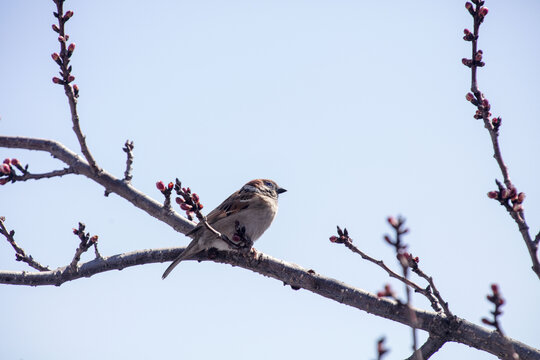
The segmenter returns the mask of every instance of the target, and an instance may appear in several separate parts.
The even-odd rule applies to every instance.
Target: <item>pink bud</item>
[[[183,204],[180,204],[181,209],[185,211],[188,211],[192,209],[192,206],[185,203],[181,203]]]
[[[466,100],[470,102],[471,101],[474,99],[474,95],[473,94],[469,92],[469,93],[466,94]]]
[[[8,164],[8,166],[11,162],[12,161],[8,158],[6,158],[3,162],[3,164]]]
[[[52,24],[52,27],[53,31],[58,32],[59,32],[59,29],[57,25],[56,24]]]
[[[165,190],[165,183],[164,185],[163,181],[160,181],[156,183],[156,186],[158,190],[163,191]]]
[[[473,7],[472,3],[468,2],[466,2],[465,6],[467,9],[471,9]]]
[[[483,17],[484,17],[488,14],[489,10],[487,7],[481,7],[479,10],[479,15]]]
[[[71,74],[68,78],[68,82],[71,82],[75,80],[75,77],[72,75]]]
[[[5,163],[4,162],[0,168],[0,170],[3,174],[7,174],[6,175],[11,173],[11,169],[9,165]]]
[[[64,43],[66,41],[64,37],[63,36],[59,36],[58,39],[59,42]]]
[[[468,29],[464,29],[464,34],[467,35],[471,34],[470,30]]]
[[[176,199],[175,199],[177,204],[181,204],[185,202],[184,201],[181,197],[176,197]]]
[[[68,47],[68,51],[71,52],[73,52],[75,48],[75,44],[73,43],[71,43]]]
[[[496,191],[491,191],[487,193],[488,198],[492,199],[496,199],[498,196],[498,192]]]
[[[19,163],[18,159],[14,158],[12,159],[11,160],[11,164],[14,166],[20,166],[20,161]]]
[[[200,202],[199,201],[199,196],[195,193],[193,193],[192,196],[193,201],[196,203]]]
[[[335,243],[338,239],[338,237],[336,236],[332,236],[328,239],[332,242]]]
[[[1,178],[0,181],[0,185],[5,185],[8,181],[8,179],[6,178]]]
[[[59,59],[59,54],[55,52],[56,53],[51,54],[51,56],[54,61],[58,61]]]
[[[95,243],[98,241],[98,235],[95,235],[90,238],[90,242]]]
[[[62,82],[62,80],[57,77],[53,77],[52,79],[53,83],[57,84],[61,84]]]
[[[497,294],[499,290],[498,289],[498,285],[496,284],[492,284],[491,287],[493,293],[496,294]]]
[[[397,227],[398,225],[398,221],[393,217],[388,217],[387,220],[390,225],[394,227]]]
[[[70,10],[71,11],[67,11],[64,16],[64,20],[65,18],[66,20],[70,18],[74,15],[74,12]]]
[[[521,192],[518,195],[518,202],[522,203],[524,201],[525,197],[525,193]],[[13,159],[12,162],[13,164]]]
[[[172,190],[174,187],[174,185],[171,181],[168,185],[168,189]]]

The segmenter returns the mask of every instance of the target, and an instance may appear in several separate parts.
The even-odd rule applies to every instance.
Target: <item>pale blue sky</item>
[[[197,192],[208,211],[251,178],[270,177],[289,190],[282,197],[276,222],[255,245],[259,250],[375,293],[390,279],[381,270],[328,241],[338,224],[348,228],[358,247],[394,266],[393,254],[382,240],[388,214],[404,214],[412,231],[407,240],[425,272],[431,274],[454,313],[476,323],[492,309],[485,299],[492,281],[499,283],[507,303],[501,324],[510,336],[539,348],[539,283],[531,271],[527,252],[514,223],[499,205],[485,196],[499,176],[485,128],[472,118],[475,109],[465,101],[471,78],[460,58],[470,56],[470,44],[462,41],[462,30],[473,22],[460,1],[97,1],[67,1],[65,8],[75,12],[66,29],[77,47],[71,61],[81,93],[79,104],[82,126],[98,164],[121,178],[126,162],[121,148],[127,137],[135,142],[134,187],[159,200],[155,181],[179,178]],[[160,276],[168,264],[158,264],[105,273],[55,287],[0,287],[1,359],[69,359],[250,358],[373,359],[377,337],[386,335],[391,359],[402,359],[410,353],[409,329],[301,290],[296,292],[276,281],[228,265],[183,263],[165,282]],[[70,229],[83,220],[92,234],[99,234],[102,255],[111,255],[131,250],[185,245],[189,240],[115,195],[105,198],[101,187],[80,176],[0,186],[0,210],[20,245],[42,263],[55,267],[68,264],[78,243]],[[528,196],[524,205],[533,235],[540,227],[539,151],[540,33],[539,2],[488,0],[490,12],[481,30],[480,44],[487,65],[479,74],[480,86],[492,103],[494,115],[502,115],[501,144],[514,184]],[[53,138],[78,151],[63,89],[50,81],[59,69],[49,56],[59,48],[52,26],[53,1],[3,2],[0,6],[0,130],[1,134]],[[63,167],[44,153],[0,149],[0,158],[17,157],[37,172]],[[461,345],[448,344],[431,359],[494,358]],[[7,241],[0,241],[0,269],[22,269]],[[416,306],[429,309],[427,302],[415,296]]]

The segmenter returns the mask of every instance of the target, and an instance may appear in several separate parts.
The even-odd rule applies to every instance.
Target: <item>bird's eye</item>
[[[268,188],[273,188],[274,186],[272,182],[268,181],[264,181],[265,186],[270,187]]]

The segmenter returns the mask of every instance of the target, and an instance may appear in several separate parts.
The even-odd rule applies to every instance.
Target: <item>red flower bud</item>
[[[466,2],[465,6],[467,9],[471,9],[473,7],[472,3],[468,2]]]
[[[73,234],[78,235],[79,233],[78,229],[74,228],[72,229],[73,233]]]
[[[176,199],[175,199],[177,204],[181,204],[185,202],[181,197],[176,197]]]
[[[66,39],[62,36],[59,36],[58,39],[59,42],[64,43],[65,43]]]
[[[475,61],[481,61],[482,59],[483,53],[480,49],[476,54],[475,57]]]
[[[52,27],[53,31],[58,32],[59,32],[59,29],[57,25],[56,24],[52,24]]]
[[[95,243],[98,241],[98,235],[95,235],[90,238],[90,242]]]
[[[57,77],[53,77],[52,79],[53,83],[57,84],[61,84],[62,82],[62,80]]]
[[[168,185],[168,189],[172,190],[174,187],[174,185],[171,181]]]
[[[54,61],[58,61],[59,59],[59,54],[55,52],[56,53],[51,54],[51,56]]]
[[[489,10],[487,7],[481,7],[479,10],[479,14],[481,17],[485,17],[488,14]]]
[[[398,225],[398,221],[393,217],[388,217],[387,220],[389,224],[393,227],[397,227]]]
[[[71,11],[67,11],[64,16],[65,21],[66,20],[70,18],[74,15],[74,12],[70,10]]]
[[[202,210],[204,206],[202,205],[204,204],[198,203],[197,205],[199,210]]]
[[[465,66],[471,67],[472,65],[472,60],[465,58],[464,59],[463,57],[462,62]]]
[[[464,29],[464,34],[467,35],[471,34],[470,30],[468,29]]]
[[[185,203],[181,203],[183,204],[180,204],[181,209],[185,211],[188,211],[192,209],[192,206]]]
[[[6,178],[1,178],[0,181],[0,185],[5,185],[8,181],[8,179]]]
[[[482,102],[482,106],[486,108],[488,108],[490,105],[488,99],[483,99]]]
[[[0,172],[1,172],[6,175],[11,173],[11,169],[9,165],[5,163],[4,162],[0,168]]]
[[[515,212],[519,212],[523,211],[523,206],[521,204],[517,203],[513,205],[513,209]]]
[[[75,44],[73,43],[71,43],[68,47],[68,51],[71,52],[73,52],[75,48]]]
[[[11,164],[14,166],[19,166],[21,165],[18,159],[14,158],[12,159],[11,160]]]
[[[473,94],[469,92],[469,93],[466,94],[466,100],[470,102],[474,99],[474,95]]]
[[[71,74],[68,78],[68,82],[71,82],[75,80],[75,77],[72,75]]]
[[[498,294],[498,285],[496,284],[492,284],[491,287],[491,289],[494,294]]]
[[[518,202],[521,203],[523,202],[526,196],[525,197],[525,193],[521,192],[518,195]],[[13,164],[13,159],[12,162]]]
[[[11,162],[12,161],[8,158],[6,158],[3,162],[3,164],[8,164],[8,166]]]
[[[332,242],[335,243],[338,239],[338,237],[336,236],[332,236],[328,239]]]
[[[160,181],[156,183],[156,186],[158,190],[163,191],[165,190],[165,186],[163,182],[164,181]]]
[[[481,320],[484,324],[493,326],[494,324],[494,323],[486,318],[482,318]]]
[[[499,193],[496,191],[491,191],[487,193],[488,198],[493,199],[499,198],[498,197]]]
[[[196,203],[200,202],[199,201],[199,196],[195,193],[193,193],[192,196],[193,201]]]

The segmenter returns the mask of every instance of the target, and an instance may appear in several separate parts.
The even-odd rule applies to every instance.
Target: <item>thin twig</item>
[[[55,170],[50,172],[37,174],[33,174],[28,172],[26,174],[22,175],[16,175],[12,177],[13,182],[14,181],[26,181],[31,179],[35,180],[47,178],[60,177],[68,174],[72,174],[76,173],[75,169],[74,169],[70,167],[60,170]]]
[[[507,190],[513,192],[517,193],[516,188],[510,179],[508,168],[503,159],[498,139],[501,122],[500,117],[490,120],[491,112],[490,113],[491,106],[484,94],[479,90],[477,78],[477,74],[478,68],[486,65],[482,61],[483,52],[478,49],[478,42],[480,26],[488,13],[488,9],[483,6],[483,2],[473,1],[477,6],[468,3],[467,8],[473,19],[473,33],[466,29],[464,39],[472,43],[472,59],[462,59],[463,63],[471,69],[471,90],[472,94],[467,94],[467,100],[477,107],[475,118],[483,120],[484,125],[490,136],[494,153],[494,157],[498,165],[503,177],[503,181]],[[533,240],[529,232],[529,226],[527,225],[522,207],[514,208],[510,206],[505,206],[509,213],[516,223],[528,250],[532,263],[532,269],[540,280],[540,262],[538,258],[538,249],[539,241]]]
[[[348,241],[344,241],[344,245],[352,251],[360,255],[364,259],[369,261],[375,264],[380,267],[387,272],[389,276],[395,278],[414,289],[416,292],[420,293],[426,297],[431,303],[432,308],[436,311],[440,311],[440,308],[436,299],[431,292],[427,290],[422,288],[418,285],[412,281],[396,273],[385,265],[383,261],[375,259],[365,253],[352,244],[352,243],[349,239]]]
[[[126,169],[124,173],[124,177],[123,181],[126,183],[130,183],[132,179],[132,175],[133,153],[134,145],[133,141],[126,140],[124,147],[122,150],[126,153],[127,158],[126,161]]]
[[[68,99],[74,131],[77,137],[81,150],[93,172],[98,173],[101,171],[87,146],[85,136],[82,132],[77,109],[77,104],[78,88],[74,89],[70,83],[75,79],[71,74],[72,68],[69,64],[70,58],[74,49],[74,44],[71,44],[69,48],[66,45],[69,37],[65,32],[65,24],[73,15],[72,11],[64,13],[63,8],[64,0],[53,0],[57,6],[57,11],[55,14],[58,20],[58,26],[55,30],[59,33],[60,54],[52,57],[60,67],[60,75],[63,77],[61,81],[52,80],[64,86],[65,93]],[[71,50],[69,49],[73,46]]]
[[[14,238],[15,230],[8,231],[4,224],[5,218],[0,216],[0,233],[6,237],[7,241],[11,244],[14,249],[16,253],[16,260],[21,261],[27,263],[31,267],[39,271],[50,271],[49,268],[40,264],[32,258],[32,256],[26,254],[24,250],[16,244]]]
[[[405,360],[414,360],[421,356],[424,360],[428,359],[436,352],[445,344],[447,340],[442,337],[436,336],[430,334],[429,338],[427,339],[425,343],[408,358]]]

